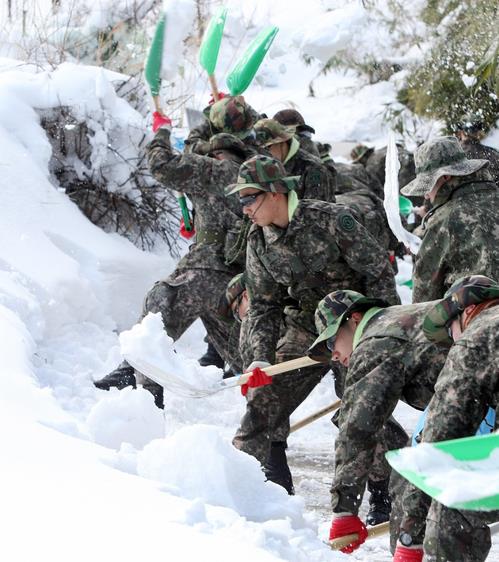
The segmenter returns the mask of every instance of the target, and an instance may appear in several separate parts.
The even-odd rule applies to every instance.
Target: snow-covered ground
[[[132,134],[147,123],[113,92],[111,74],[87,67],[66,65],[54,71],[40,72],[15,60],[1,59],[0,64],[0,342],[2,365],[0,396],[0,487],[1,519],[0,560],[9,562],[116,561],[156,560],[161,557],[178,562],[204,561],[315,562],[349,559],[323,545],[328,529],[327,501],[335,431],[326,417],[292,435],[289,442],[291,462],[296,464],[299,479],[296,497],[289,497],[280,487],[266,482],[256,460],[233,449],[230,441],[244,408],[244,400],[236,390],[197,400],[167,394],[165,413],[156,410],[151,395],[142,389],[106,392],[96,390],[91,382],[113,369],[120,360],[119,332],[132,326],[140,313],[142,298],[153,282],[173,269],[174,262],[166,253],[144,253],[120,236],[107,234],[92,225],[50,180],[48,168],[51,148],[34,109],[66,103],[91,116],[108,110],[122,129]],[[353,75],[331,74],[316,81],[317,98],[307,98],[306,84],[317,74],[317,66],[306,67],[299,59],[299,50],[304,43],[323,55],[327,46],[323,35],[322,3],[310,3],[307,28],[313,31],[301,32],[303,14],[276,0],[271,16],[285,38],[264,69],[263,77],[246,92],[251,105],[271,115],[292,101],[316,129],[318,139],[330,141],[359,140],[382,146],[387,140],[381,117],[383,104],[395,96],[392,82],[360,87]],[[180,362],[199,357],[204,350],[202,325],[196,323],[175,346]],[[335,396],[328,376],[293,416],[293,422],[333,401]],[[390,560],[386,539],[377,539],[354,554],[354,560]],[[338,14],[334,23],[344,34],[350,21],[360,26],[358,10]],[[397,418],[410,430],[417,414],[404,404],[397,411]],[[268,18],[267,3],[256,2],[253,14],[257,21]],[[207,91],[198,90],[199,100],[208,98]],[[497,544],[490,559],[499,560]],[[314,467],[323,466],[313,478]],[[310,467],[301,458],[309,456]],[[406,264],[402,276],[409,277]]]

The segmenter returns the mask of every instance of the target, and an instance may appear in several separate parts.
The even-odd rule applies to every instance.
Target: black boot
[[[272,442],[270,454],[264,469],[267,479],[283,487],[287,491],[289,495],[294,495],[294,490],[292,476],[287,461],[286,453],[287,443],[285,442]]]
[[[224,361],[215,348],[209,341],[207,350],[203,356],[197,362],[202,366],[208,366],[213,365],[223,370],[224,365]]]
[[[93,384],[98,388],[104,390],[110,390],[110,388],[114,387],[120,390],[128,386],[132,386],[136,389],[136,381],[134,369],[124,360],[116,369],[101,379],[93,382]]]
[[[373,526],[389,521],[391,509],[391,501],[388,490],[389,479],[376,482],[368,480],[367,487],[370,493],[369,503],[370,505],[368,513],[366,517],[366,525]]]
[[[143,388],[148,391],[153,395],[155,404],[159,409],[164,409],[164,390],[162,386],[151,380],[147,379],[143,384]]]

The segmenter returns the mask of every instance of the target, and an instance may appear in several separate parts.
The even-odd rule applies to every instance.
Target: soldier
[[[215,135],[210,142],[210,157],[196,154],[178,154],[173,151],[170,141],[171,121],[155,113],[155,137],[147,149],[149,164],[153,176],[167,188],[185,192],[192,201],[196,209],[195,219],[196,243],[190,246],[188,254],[181,259],[173,273],[166,279],[157,282],[144,298],[143,317],[149,312],[161,312],[165,330],[176,341],[197,318],[201,318],[213,343],[220,355],[237,369],[242,367],[229,347],[231,323],[219,316],[221,292],[237,271],[236,267],[225,263],[225,248],[232,243],[230,238],[237,235],[237,223],[241,221],[242,214],[239,204],[224,197],[224,187],[236,178],[240,164],[246,154],[245,146],[239,139],[226,133]],[[99,388],[108,390],[110,386],[123,387],[137,384],[133,368],[125,361],[114,371],[94,384]],[[147,379],[143,386],[154,393],[158,407],[163,407],[162,387]]]
[[[220,100],[209,105],[203,112],[206,117],[206,121],[201,125],[191,130],[185,142],[187,152],[192,152],[203,155],[206,155],[210,150],[209,140],[214,135],[222,132],[231,134],[241,139],[249,147],[254,147],[255,133],[253,129],[254,124],[258,119],[258,113],[246,103],[243,96],[238,96],[232,97],[226,96]]]
[[[499,188],[499,151],[483,144],[481,142],[485,135],[485,125],[482,119],[476,114],[472,113],[464,116],[458,125],[454,134],[458,139],[466,155],[470,159],[486,159],[490,161],[489,170],[495,183]]]
[[[327,295],[319,304],[315,314],[316,328],[319,336],[308,351],[312,358],[322,362],[339,362],[348,369],[339,417],[339,432],[335,444],[335,473],[331,493],[333,516],[329,539],[357,533],[360,538],[342,551],[350,553],[366,540],[367,531],[358,514],[368,474],[372,471],[376,450],[394,448],[386,442],[388,421],[400,399],[421,410],[426,407],[433,393],[433,386],[445,361],[446,350],[428,341],[422,330],[423,319],[434,303],[388,307],[381,298],[369,297],[352,290],[340,290]],[[404,444],[399,442],[396,447]]]
[[[426,313],[422,327],[428,340],[446,346],[452,345],[435,387],[435,394],[431,400],[423,434],[423,442],[435,442],[474,435],[477,430],[488,407],[499,407],[499,284],[488,277],[475,275],[456,281],[446,293],[445,298],[433,304]],[[402,502],[404,513],[397,552],[399,561],[421,561],[423,557],[423,536],[425,560],[429,562],[481,562],[486,559],[491,545],[490,530],[486,524],[499,520],[499,512],[464,512],[448,508],[425,495],[422,491],[407,483]],[[409,548],[418,552],[419,558],[409,556]]]
[[[300,185],[297,177],[288,177],[282,164],[277,160],[263,156],[255,156],[241,166],[237,183],[229,187],[227,195],[238,194],[243,211],[253,222],[248,239],[246,266],[246,280],[250,301],[249,311],[243,321],[245,339],[241,341],[248,370],[302,356],[315,337],[313,316],[316,305],[325,291],[344,286],[354,286],[372,295],[381,295],[391,302],[398,302],[393,275],[386,254],[344,206],[313,200],[299,200],[294,190]],[[268,478],[292,491],[292,481],[285,455],[286,441],[289,431],[289,416],[311,391],[328,370],[327,366],[318,366],[277,378],[272,385],[252,390],[248,396],[247,409],[234,439],[236,447],[256,457],[264,466]],[[283,320],[285,325],[283,333],[281,328]]]
[[[494,278],[499,278],[499,232],[497,226],[497,209],[499,205],[499,193],[487,169],[488,160],[469,160],[455,137],[440,137],[423,144],[416,151],[415,156],[417,177],[401,190],[404,195],[422,195],[432,203],[433,208],[425,217],[423,223],[424,239],[415,260],[413,302],[423,302],[440,298],[456,279],[474,272],[486,274]]]
[[[295,136],[295,127],[285,127],[273,119],[261,119],[255,125],[255,129],[258,143],[267,149],[273,157],[282,162],[288,175],[300,177],[296,192],[300,199],[314,199],[331,202],[335,202],[335,190],[336,180],[332,170],[324,166],[320,159],[303,149]]]
[[[285,109],[277,112],[272,119],[286,127],[294,127],[296,136],[300,143],[301,148],[315,156],[320,158],[320,154],[317,145],[312,139],[312,135],[315,134],[315,129],[305,123],[303,116],[296,109]]]

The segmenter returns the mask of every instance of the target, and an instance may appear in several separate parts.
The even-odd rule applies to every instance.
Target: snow
[[[155,408],[151,395],[144,390],[98,391],[91,382],[109,373],[122,359],[122,344],[161,354],[174,374],[195,385],[207,384],[221,376],[215,368],[200,368],[194,360],[204,351],[202,324],[197,323],[173,346],[154,317],[135,327],[147,289],[174,268],[174,261],[162,251],[142,252],[121,236],[108,234],[91,224],[59,188],[49,173],[51,148],[36,111],[68,104],[77,118],[86,121],[92,132],[92,165],[101,169],[111,189],[118,189],[129,169],[105,149],[109,144],[126,154],[128,144],[143,135],[147,120],[115,94],[113,85],[124,77],[108,70],[69,62],[42,68],[17,60],[34,39],[21,36],[19,28],[3,29],[0,36],[0,259],[0,355],[2,359],[2,383],[0,395],[0,494],[3,514],[0,559],[12,562],[114,560],[121,562],[158,559],[158,554],[179,562],[205,561],[318,562],[348,559],[324,546],[330,519],[306,510],[304,498],[311,489],[328,500],[328,486],[305,480],[293,498],[265,479],[257,462],[230,444],[246,403],[238,391],[231,389],[197,400],[167,392],[165,413]],[[317,78],[318,60],[305,67],[299,56],[314,49],[321,60],[345,43],[351,23],[365,47],[377,34],[375,22],[359,21],[360,3],[337,0],[309,3],[305,28],[302,4],[283,0],[246,2],[231,1],[217,76],[221,85],[236,57],[264,25],[277,24],[281,31],[246,98],[258,110],[272,114],[293,104],[317,130],[316,139],[334,143],[364,141],[374,146],[385,146],[387,132],[382,116],[386,103],[394,101],[396,76],[389,81],[366,86],[355,74],[335,72]],[[303,448],[311,458],[322,453],[331,460],[335,430],[326,416],[290,436],[290,453]],[[335,400],[332,378],[328,375],[291,417],[293,423]],[[127,10],[128,2],[94,2],[87,24],[90,28],[114,21],[110,9]],[[390,560],[386,538],[376,540],[350,557],[356,560]],[[191,1],[169,6],[182,11],[175,42],[192,20]],[[401,404],[394,415],[409,429],[419,413]],[[191,101],[198,109],[207,104],[208,86],[198,82]],[[169,46],[172,61],[181,61],[183,51],[178,42]],[[421,54],[402,50],[390,53],[404,61],[416,58]],[[327,40],[324,22],[334,21],[338,34]],[[50,19],[51,1],[37,3],[41,15]],[[410,264],[401,261],[401,279],[410,277]],[[498,131],[494,131],[486,143],[499,147]],[[404,302],[410,302],[410,289],[400,287]],[[313,80],[316,97],[308,97],[307,84]],[[135,336],[126,343],[130,328]]]

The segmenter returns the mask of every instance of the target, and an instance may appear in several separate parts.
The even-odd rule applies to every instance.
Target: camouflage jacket
[[[381,311],[367,323],[358,345],[351,355],[346,378],[339,419],[339,433],[335,443],[335,478],[331,489],[333,511],[358,513],[368,475],[372,467],[375,450],[381,437],[381,431],[400,399],[418,409],[425,409],[432,396],[435,382],[444,364],[448,349],[429,342],[422,331],[423,318],[434,303],[390,307]]]
[[[364,189],[367,189],[376,195],[377,197],[382,199],[383,195],[383,187],[376,178],[367,173],[366,169],[360,164],[352,164],[339,163],[335,164],[337,171],[337,194],[347,193]]]
[[[188,195],[195,209],[196,244],[191,245],[189,253],[179,262],[177,268],[211,269],[232,272],[232,268],[225,264],[225,247],[231,245],[238,233],[242,217],[241,208],[236,198],[226,198],[224,192],[225,186],[237,180],[239,165],[236,161],[220,160],[196,154],[178,154],[171,148],[169,131],[160,129],[151,143],[147,146],[147,153],[150,170],[155,179],[168,189],[183,192]]]
[[[291,176],[301,176],[300,185],[297,190],[297,194],[300,199],[314,199],[322,201],[335,202],[336,178],[330,169],[325,166],[320,159],[302,148],[299,148],[296,154],[293,155],[284,165],[287,172]]]
[[[336,196],[337,203],[342,204],[349,207],[357,220],[364,225],[371,235],[380,243],[383,248],[391,250],[395,250],[399,244],[390,229],[387,220],[386,213],[383,206],[383,202],[371,191],[367,189],[360,189],[362,190],[353,191]]]
[[[301,200],[286,230],[273,226],[261,228],[254,224],[249,232],[246,265],[248,290],[251,304],[248,315],[244,318],[246,343],[250,350],[245,356],[255,360],[274,362],[283,311],[286,323],[291,323],[310,335],[311,341],[316,335],[314,315],[317,304],[328,293],[339,288],[350,288],[371,296],[381,297],[392,303],[399,302],[387,254],[369,234],[365,228],[355,220],[348,209],[341,205],[311,200]],[[292,304],[287,303],[287,297],[292,297]]]
[[[499,305],[484,311],[471,322],[461,337],[450,349],[447,359],[435,386],[435,394],[430,403],[423,433],[423,441],[434,442],[475,435],[488,407],[495,407],[497,416],[499,411]],[[421,544],[424,535],[425,522],[431,499],[413,485],[407,485],[402,501],[404,516],[401,527]],[[499,417],[496,417],[496,429],[498,424]]]
[[[468,176],[454,178],[439,190],[433,208],[426,216],[423,222],[423,239],[421,247],[415,259],[413,278],[414,285],[413,302],[423,302],[440,298],[456,279],[471,274],[483,274],[495,279],[499,279],[499,226],[497,216],[499,205],[499,192],[486,170],[481,170],[476,173]]]
[[[495,183],[499,188],[499,151],[484,145],[479,142],[463,142],[461,145],[468,159],[486,159],[490,162],[488,170],[490,172]]]

